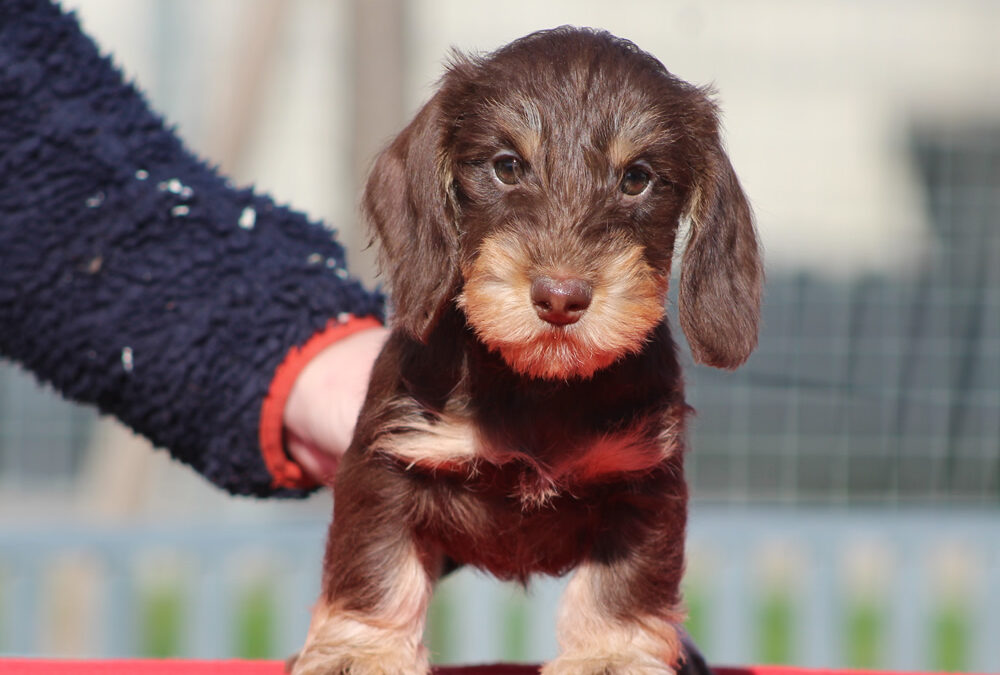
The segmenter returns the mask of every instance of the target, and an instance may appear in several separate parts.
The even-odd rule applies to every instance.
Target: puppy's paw
[[[662,662],[645,655],[622,654],[608,655],[582,655],[566,654],[543,666],[540,675],[675,675],[675,670]]]
[[[381,653],[349,652],[338,648],[329,652],[323,649],[307,648],[297,656],[290,671],[292,675],[427,675],[429,667],[425,658],[418,658],[415,662],[411,655],[394,654],[387,652]]]
[[[391,627],[363,615],[337,612],[326,606],[319,606],[314,611],[312,624],[306,644],[299,654],[286,662],[286,670],[292,675],[427,675],[429,671],[427,651],[420,641],[422,624],[416,627],[403,626]]]

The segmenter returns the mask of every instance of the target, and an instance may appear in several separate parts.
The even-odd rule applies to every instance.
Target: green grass
[[[267,659],[276,657],[276,610],[272,586],[263,582],[258,582],[240,590],[236,609],[234,644],[236,657],[243,659]]]
[[[178,657],[184,654],[183,635],[185,607],[183,588],[177,583],[161,584],[141,590],[139,654],[152,658]],[[854,598],[847,601],[841,619],[842,650],[833,666],[875,670],[887,667],[885,647],[889,631],[888,614],[884,604],[869,599]],[[276,659],[277,614],[274,588],[263,580],[240,589],[235,609],[233,635],[233,656],[246,659]],[[752,616],[755,624],[754,658],[762,664],[794,664],[797,656],[796,599],[789,591],[771,588],[761,594]],[[927,623],[927,666],[933,670],[957,672],[969,670],[972,616],[966,603],[956,600],[939,603]],[[460,632],[454,608],[459,599],[446,582],[434,595],[429,608],[425,639],[435,663],[452,663],[457,655],[456,635]],[[501,641],[504,660],[521,661],[530,658],[528,629],[531,604],[524,592],[514,589],[497,609],[501,614]],[[690,583],[685,586],[685,598],[688,609],[687,631],[708,655],[713,652],[710,630],[712,609],[709,595],[700,584]],[[0,578],[0,597],[5,589]],[[0,625],[0,645],[3,641],[3,631]]]
[[[703,589],[700,585],[690,584],[685,586],[683,594],[687,608],[688,614],[685,624],[686,629],[694,641],[702,650],[711,651],[711,646],[709,638],[707,599]]]
[[[879,604],[868,600],[857,599],[850,602],[846,608],[844,650],[845,662],[849,668],[862,669],[877,669],[883,666],[884,652],[883,646],[886,640],[886,616]]]
[[[525,591],[519,588],[511,594],[503,604],[502,643],[504,658],[515,661],[524,661],[528,659],[528,640],[527,631],[529,611],[528,601]]]
[[[456,646],[453,638],[457,631],[453,609],[454,605],[454,594],[446,580],[435,592],[429,605],[425,635],[425,642],[430,652],[431,662],[436,663],[445,663],[452,662],[456,655]]]
[[[768,593],[762,599],[757,612],[759,631],[757,649],[758,658],[762,664],[792,664],[794,657],[794,610],[791,596],[784,592],[775,590]]]
[[[964,603],[953,599],[939,606],[933,617],[931,626],[932,640],[931,666],[934,670],[941,671],[960,672],[969,670],[969,635],[972,629],[970,613]]]
[[[169,658],[185,656],[184,633],[185,614],[189,609],[186,603],[184,589],[178,583],[157,583],[141,590],[139,604],[140,628],[138,638],[138,655],[148,658]],[[241,589],[236,600],[232,638],[232,655],[237,658],[250,659],[277,658],[276,633],[276,606],[272,588],[263,581]]]
[[[841,618],[842,650],[833,666],[874,670],[888,667],[885,647],[889,631],[887,610],[881,603],[866,599],[856,598],[848,601]],[[796,635],[795,597],[779,589],[770,589],[762,594],[754,612],[756,632],[753,648],[754,658],[762,663],[787,665],[796,663]],[[928,619],[928,668],[937,671],[963,672],[970,668],[970,635],[973,629],[971,612],[965,603],[953,600],[940,604]],[[712,648],[708,627],[711,617],[711,607],[702,588],[694,584],[684,587],[688,611],[687,630],[706,653],[711,654]]]
[[[160,584],[143,590],[140,594],[140,612],[141,630],[139,638],[139,651],[141,656],[149,658],[163,658],[176,657],[182,654],[181,632],[183,609],[182,593],[176,585]]]

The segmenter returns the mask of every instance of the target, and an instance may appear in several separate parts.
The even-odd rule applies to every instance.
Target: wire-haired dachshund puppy
[[[294,674],[414,675],[428,672],[428,657],[421,641],[431,589],[446,564],[473,565],[501,578],[525,582],[532,573],[559,575],[574,569],[559,620],[561,655],[543,668],[545,674],[671,673],[683,655],[679,634],[687,493],[683,472],[685,405],[682,378],[664,311],[679,221],[691,223],[680,270],[679,317],[695,360],[725,369],[739,366],[755,347],[763,271],[751,210],[720,141],[716,107],[704,91],[680,80],[632,43],[603,32],[565,27],[526,36],[483,58],[455,56],[435,95],[376,160],[362,202],[377,239],[395,310],[392,335],[375,365],[366,402],[335,483],[335,516],[327,545],[323,588],[304,649],[293,666]]]

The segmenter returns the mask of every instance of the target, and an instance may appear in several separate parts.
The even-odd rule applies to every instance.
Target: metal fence
[[[732,374],[695,366],[686,370],[690,401],[700,413],[694,428],[690,469],[692,482],[701,495],[732,502],[779,500],[785,503],[1000,504],[1000,126],[916,128],[909,138],[914,170],[921,176],[931,224],[926,259],[910,274],[896,277],[877,275],[838,281],[807,274],[772,273],[767,281],[759,348],[744,367]]]
[[[43,482],[49,485],[68,485],[78,474],[96,415],[96,411],[65,401],[47,387],[40,386],[34,378],[22,369],[0,359],[0,492],[8,485],[36,484]]]
[[[693,509],[686,596],[691,612],[689,628],[714,664],[785,662],[811,666],[1000,671],[1000,519],[995,511],[850,511],[765,509],[734,510],[702,505]],[[324,522],[275,525],[107,528],[70,526],[0,531],[0,654],[67,654],[92,657],[141,655],[157,656],[281,658],[299,647],[308,626],[308,610],[318,590]],[[556,654],[554,614],[564,580],[540,579],[525,592],[465,569],[441,582],[432,605],[427,639],[437,662],[541,661]]]

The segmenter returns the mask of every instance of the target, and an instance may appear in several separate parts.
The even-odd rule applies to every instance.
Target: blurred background
[[[989,0],[630,1],[510,0],[499,5],[459,0],[66,0],[90,33],[198,154],[232,176],[337,227],[355,273],[374,283],[375,275],[355,206],[371,157],[428,97],[449,50],[488,51],[533,30],[567,23],[602,27],[638,43],[686,81],[717,86],[731,158],[755,206],[767,258],[768,282],[760,347],[745,367],[732,374],[695,366],[684,351],[690,402],[697,408],[688,467],[694,495],[686,592],[692,631],[713,663],[1000,671],[1000,150],[1000,4]],[[290,504],[227,497],[111,421],[59,399],[11,364],[0,366],[0,655],[283,657],[301,646],[319,579],[319,564],[331,500],[327,494]],[[436,662],[538,661],[556,653],[553,618],[562,582],[542,579],[524,592],[464,570],[440,584],[427,634]]]

